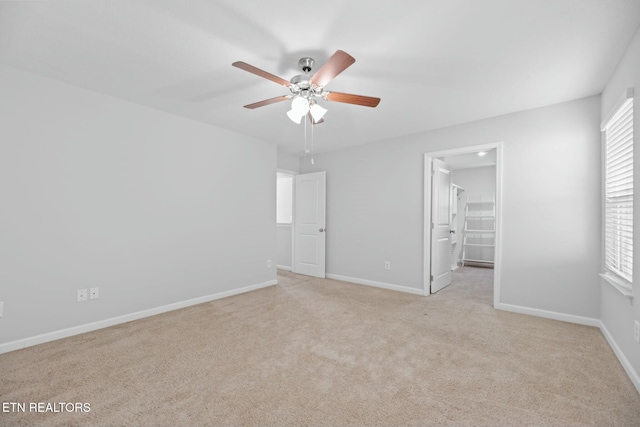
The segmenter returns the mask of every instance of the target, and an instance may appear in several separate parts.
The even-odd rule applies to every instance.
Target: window
[[[633,277],[633,129],[633,90],[628,90],[619,106],[603,126],[605,146],[604,201],[604,263],[606,272],[604,277],[623,293],[630,294]]]
[[[277,173],[277,191],[276,195],[277,199],[276,208],[276,218],[278,224],[292,224],[293,194],[293,176],[281,173]]]

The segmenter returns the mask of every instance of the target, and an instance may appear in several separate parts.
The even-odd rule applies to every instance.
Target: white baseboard
[[[111,318],[39,335],[6,343],[0,344],[0,354],[60,339],[120,324],[163,313],[211,301],[259,289],[278,284],[276,279],[258,284],[222,292],[162,306]]]
[[[530,315],[577,324],[596,327],[600,327],[600,320],[598,319],[550,311],[539,309],[508,304],[500,303],[495,308],[506,311],[522,314]]]
[[[640,394],[640,375],[635,370],[618,345],[602,321],[599,321],[599,327],[611,348],[621,364],[637,390]]]
[[[356,278],[345,276],[333,274],[326,274],[326,278],[348,282],[391,290],[419,295],[424,295],[424,291],[421,289],[413,288],[397,285],[363,279]]]
[[[291,266],[289,266],[277,265],[277,269],[287,271],[293,271]]]

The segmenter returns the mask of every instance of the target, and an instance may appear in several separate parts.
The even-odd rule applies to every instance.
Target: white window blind
[[[604,126],[605,138],[605,249],[605,269],[630,283],[633,277],[633,133],[633,98],[628,96]]]

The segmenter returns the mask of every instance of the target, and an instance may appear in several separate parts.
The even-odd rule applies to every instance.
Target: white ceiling
[[[231,66],[234,61],[243,61],[287,79],[298,73],[297,62],[301,56],[313,56],[320,65],[339,48],[354,56],[357,62],[328,85],[326,89],[383,98],[377,109],[332,102],[322,103],[329,110],[323,124],[314,127],[316,153],[576,99],[600,93],[640,24],[640,0],[396,0],[325,0],[321,2],[266,0],[141,0],[79,1],[9,1],[0,3],[0,63],[157,109],[277,143],[284,152],[302,153],[303,127],[287,119],[288,101],[252,110],[241,108],[246,104],[288,93],[283,87]]]

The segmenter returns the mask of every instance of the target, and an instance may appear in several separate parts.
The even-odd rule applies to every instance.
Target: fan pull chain
[[[313,121],[311,124],[311,164],[314,165],[314,126]],[[312,117],[310,120],[312,121],[313,120]]]
[[[305,161],[307,157],[307,155],[309,151],[307,147],[307,137],[306,122],[306,118],[305,116],[304,125],[304,149]]]

